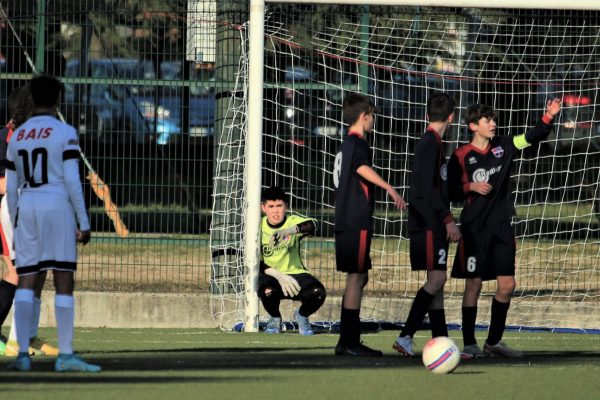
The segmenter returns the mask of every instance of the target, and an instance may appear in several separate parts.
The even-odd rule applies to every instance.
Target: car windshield
[[[182,71],[182,61],[166,61],[161,63],[160,68],[161,78],[168,80],[183,80]],[[197,68],[197,66],[202,64],[189,63],[190,73],[190,81],[202,81],[209,80],[214,81],[214,74],[212,69],[207,69]],[[192,85],[190,88],[190,94],[193,96],[199,96],[203,97],[210,96],[214,91],[212,87],[200,86],[196,86]]]
[[[95,60],[92,64],[91,76],[97,78],[140,79],[155,79],[155,73],[151,61],[132,59],[116,59],[112,60]],[[153,87],[146,85],[131,85],[127,87],[131,94],[139,95],[153,92]],[[124,86],[119,85],[113,90],[119,95],[125,95],[125,93],[119,93],[125,90]]]

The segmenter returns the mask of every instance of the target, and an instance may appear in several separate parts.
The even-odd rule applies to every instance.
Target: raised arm
[[[406,205],[404,199],[399,195],[395,189],[382,178],[370,167],[366,165],[361,165],[356,171],[362,178],[368,181],[385,190],[392,199],[397,209],[405,209]]]
[[[513,143],[517,149],[521,150],[546,138],[549,134],[551,130],[554,117],[561,111],[561,100],[556,98],[547,102],[546,112],[536,126],[534,127],[524,134],[518,135],[513,137]]]

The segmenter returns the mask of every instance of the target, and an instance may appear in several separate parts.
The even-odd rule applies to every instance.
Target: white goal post
[[[274,117],[265,117],[263,106],[268,99],[263,98],[263,94],[266,86],[263,77],[263,71],[272,69],[277,69],[277,76],[286,76],[280,86],[281,90],[285,91],[286,97],[291,91],[291,98],[294,98],[297,88],[303,88],[310,87],[311,83],[318,85],[331,85],[331,87],[338,88],[342,91],[353,85],[358,89],[365,89],[369,90],[371,95],[376,96],[383,106],[384,110],[389,104],[389,96],[394,97],[398,86],[402,84],[394,81],[395,77],[390,78],[390,81],[382,81],[375,78],[369,78],[368,86],[362,86],[360,73],[357,73],[358,78],[352,75],[351,83],[345,83],[344,78],[331,78],[326,75],[335,75],[335,68],[327,64],[334,60],[340,65],[347,63],[344,57],[353,52],[357,54],[363,52],[364,48],[349,49],[349,39],[339,40],[339,43],[330,44],[335,40],[333,35],[339,35],[344,38],[356,34],[366,34],[363,38],[368,37],[373,38],[373,44],[378,48],[375,50],[381,52],[382,56],[373,56],[381,62],[376,65],[358,58],[362,55],[357,55],[356,65],[362,64],[362,69],[366,67],[374,74],[378,74],[382,71],[391,76],[398,72],[397,69],[401,62],[392,57],[388,51],[394,51],[386,48],[387,42],[382,38],[375,37],[375,30],[380,28],[375,21],[370,27],[371,31],[366,33],[358,28],[354,32],[350,25],[334,27],[313,37],[311,42],[312,50],[318,54],[323,55],[323,58],[329,57],[321,66],[324,71],[325,78],[321,77],[313,77],[313,71],[308,70],[308,78],[299,78],[299,74],[303,71],[300,66],[294,69],[288,70],[286,66],[265,66],[265,56],[266,40],[274,40],[275,36],[282,35],[276,39],[281,43],[290,42],[289,48],[293,48],[298,45],[294,42],[293,34],[287,34],[285,27],[278,26],[269,30],[265,28],[266,14],[265,16],[266,4],[270,2],[251,0],[249,9],[250,13],[250,19],[248,27],[248,41],[247,70],[244,71],[247,75],[245,82],[247,82],[244,88],[247,101],[246,127],[245,158],[243,170],[244,176],[243,180],[246,188],[243,206],[244,210],[243,218],[244,224],[244,258],[243,262],[244,292],[244,307],[243,305],[244,315],[245,331],[250,332],[258,331],[259,315],[259,305],[258,298],[256,294],[256,279],[259,270],[260,250],[260,217],[259,213],[260,207],[260,196],[261,188],[266,185],[262,182],[263,170],[263,157],[266,153],[263,147],[263,134],[265,131],[263,124],[266,118],[277,120],[277,125],[273,125],[279,129],[280,123],[278,115]],[[503,0],[494,2],[486,7],[497,9],[529,9],[552,10],[581,10],[596,11],[600,10],[600,2],[589,0],[581,0],[572,4],[558,0],[536,1],[525,3],[521,1],[513,0]],[[545,220],[546,207],[543,204],[539,207],[542,211],[535,209],[531,205],[536,205],[541,201],[537,198],[532,200],[523,207],[527,215],[527,221],[536,221],[540,227],[545,226],[541,229],[556,229],[555,235],[543,241],[548,240],[553,246],[549,257],[560,257],[568,253],[561,251],[562,246],[578,246],[578,244],[573,242],[572,236],[566,240],[566,244],[558,243],[557,237],[561,236],[561,224],[557,223],[555,227],[547,228],[548,224]],[[354,4],[362,6],[403,6],[436,7],[477,8],[481,7],[481,1],[465,0],[458,0],[450,3],[440,0],[418,1],[372,1],[364,0],[360,1],[348,0],[343,2],[344,5],[350,5]],[[518,174],[527,178],[517,181],[515,192],[516,196],[520,196],[524,193],[531,194],[533,189],[527,189],[528,185],[537,185],[536,180],[538,176],[551,176],[545,170],[541,173],[542,169],[537,162],[520,164]],[[598,264],[599,251],[594,254],[594,246],[600,247],[594,235],[587,237],[584,236],[582,249],[577,250],[580,254],[580,259],[573,262],[577,264],[576,268],[584,269],[584,264],[589,263],[593,264],[590,272],[586,272],[590,277],[600,272],[594,269],[600,267]],[[529,66],[523,61],[523,67],[516,66],[513,71],[504,71],[499,69],[498,77],[494,77],[494,82],[491,86],[500,86],[508,83],[517,86],[517,90],[526,83],[527,79],[523,79],[523,71],[527,72],[539,68],[536,66]],[[406,130],[407,137],[411,135],[419,135],[421,132],[410,130],[415,126],[420,126],[422,119],[417,110],[415,114],[410,113],[408,114],[394,115],[391,122],[395,129]],[[461,102],[463,93],[476,91],[470,89],[465,90],[463,85],[470,85],[481,86],[481,90],[486,98],[491,99],[495,99],[499,96],[498,93],[504,93],[504,89],[498,90],[495,88],[490,89],[479,80],[474,78],[464,79],[461,77],[458,81],[459,83],[458,88],[451,87],[451,90],[455,90],[455,95],[461,96]],[[590,52],[583,54],[577,54],[571,58],[568,66],[565,61],[564,69],[568,72],[573,71],[573,66],[588,62],[590,62],[585,59],[600,55],[594,52],[600,48],[600,40],[597,36],[580,48],[586,47],[580,52]],[[443,73],[436,77],[440,77],[441,81],[445,82],[446,78],[445,72],[452,73],[460,69],[465,70],[470,68],[475,70],[476,66],[470,65],[472,61],[465,58],[460,60],[464,65],[455,65],[446,63],[446,59],[442,55],[438,59],[434,58],[430,62],[429,68],[438,62]],[[414,71],[402,64],[406,71],[400,71],[403,73],[408,71],[407,75],[416,77],[419,83],[411,82],[405,83],[411,90],[415,88],[419,89],[423,85],[430,89],[428,81],[429,77],[434,76],[428,71],[422,72],[425,70]],[[580,201],[571,202],[563,196],[563,201],[560,202],[561,211],[565,207],[575,204],[578,207],[573,216],[569,215],[568,218],[585,220],[586,219],[590,221],[586,229],[597,235],[598,227],[592,223],[593,217],[588,218],[594,212],[590,212],[582,216],[579,214]],[[531,253],[522,253],[521,262],[525,265],[542,262],[546,256],[540,256],[539,253],[547,250],[540,250],[541,247],[539,240],[531,245]],[[509,125],[516,129],[520,129],[531,122],[531,117],[528,113],[536,108],[529,105],[515,111],[520,113],[521,121],[516,116],[513,125],[513,115],[511,112]],[[393,262],[397,262],[397,254],[407,251],[398,248],[392,251],[391,255],[384,250],[378,249],[374,257],[384,264],[389,263],[388,258],[394,258]],[[579,278],[576,282],[571,283],[575,289],[573,296],[575,297],[579,296],[586,297],[586,293],[598,301],[598,288],[593,288],[587,291],[584,289],[582,293],[576,291],[576,286],[585,283],[581,282],[586,278]],[[343,3],[339,1],[324,1],[314,0],[312,1],[273,1],[272,3],[283,4],[287,3],[321,5],[334,4]],[[390,26],[394,26],[389,31],[391,35],[406,28],[402,26],[401,22],[410,25],[410,21],[392,20],[395,16],[384,24],[386,29]],[[413,101],[412,98],[399,98],[397,103],[406,109],[410,110],[422,106],[422,98],[417,102]],[[405,274],[401,272],[387,270],[383,271],[374,271],[375,279],[398,279],[398,275]],[[382,212],[381,223],[383,226],[392,225],[399,221],[395,221],[396,215],[388,215],[389,209],[384,207]],[[556,24],[556,30],[564,29],[565,31],[572,28],[576,31],[573,35],[577,35],[578,29],[582,32],[589,32],[583,27],[577,24],[572,26],[565,23],[563,27],[562,22]],[[543,300],[534,299],[534,302],[540,302],[541,308],[536,308],[537,304],[532,307],[532,313],[538,312],[538,310],[544,309],[553,311],[553,307],[550,301],[546,302]],[[514,50],[510,49],[503,54],[516,58],[510,62],[516,65],[519,63],[518,56]],[[587,308],[580,303],[572,304],[569,312],[579,312],[576,310],[587,310]],[[478,49],[480,57],[485,51],[494,52],[493,48],[494,44],[490,44],[488,50],[485,43]],[[554,72],[557,61],[555,60],[541,67],[540,71],[547,67],[548,71]],[[388,172],[407,174],[407,167],[405,166],[399,172],[395,165],[391,165]],[[584,150],[586,155],[589,154],[594,156],[598,155],[598,150],[588,145],[588,149]],[[298,204],[304,204],[305,199],[304,192],[299,191],[297,196],[298,200]],[[590,123],[595,128],[596,124],[600,125],[599,116],[594,114]],[[579,189],[570,187],[571,183],[565,183],[560,187],[565,190],[576,191]],[[529,225],[525,228],[527,237],[536,237],[536,233],[528,232],[532,229]],[[544,325],[538,319],[532,318],[524,323]],[[487,35],[473,30],[475,33],[464,31],[464,35],[472,34],[477,35],[482,35],[476,39],[481,41],[480,37]],[[418,277],[409,280],[407,287],[412,286],[422,278]],[[595,95],[593,101],[600,100],[597,95],[598,91],[598,81],[593,89]],[[457,27],[461,22],[453,21],[451,18],[446,22],[453,27]],[[348,46],[343,49],[344,54],[334,54],[338,47],[343,45]],[[327,129],[334,125],[334,132],[338,131],[337,125],[333,121],[328,121]],[[327,157],[324,153],[335,151],[330,149],[324,150],[319,148],[319,154],[323,154],[323,160]],[[498,54],[490,56],[490,62],[494,63],[498,63]],[[290,52],[290,54],[285,54],[289,59],[298,60],[298,56]],[[559,277],[556,279],[564,279],[564,275],[573,273],[564,271],[558,273]],[[303,107],[303,105],[288,108],[292,113]],[[541,294],[544,289],[537,289],[532,286],[529,291],[533,293],[537,291]],[[560,142],[560,138],[554,138],[554,152]],[[402,121],[416,122],[409,127],[403,126]],[[556,159],[564,156],[557,156],[557,152],[545,158]],[[509,48],[512,44],[507,41],[498,46]],[[536,93],[528,93],[528,98],[532,98],[541,97]],[[591,194],[592,202],[600,196],[597,192]],[[563,168],[568,174],[573,167],[570,164]],[[240,321],[239,309],[237,313],[233,318],[234,321]],[[308,207],[303,205],[298,207],[298,212],[301,212]],[[581,109],[577,108],[577,118],[584,113]],[[568,123],[572,123],[579,124],[578,120],[565,122],[565,130]],[[461,141],[458,133],[454,139],[456,144]],[[505,25],[492,32],[495,34],[502,29],[507,29]],[[546,30],[545,33],[552,37],[554,31]],[[325,136],[330,134],[322,130],[319,130],[320,134]],[[472,24],[484,24],[484,22],[473,20]],[[598,80],[598,70],[594,68],[592,72],[596,73],[596,80]],[[320,126],[314,127],[315,132],[324,127]],[[557,168],[555,163],[552,163],[552,172]],[[320,210],[324,215],[332,210]],[[393,246],[385,241],[381,246]],[[224,323],[220,322],[222,326],[226,327],[231,321]],[[296,130],[303,128],[301,126],[291,126]],[[462,41],[468,45],[470,37]],[[326,192],[326,184],[319,189]],[[541,211],[541,217],[534,216],[534,214]],[[420,31],[416,34],[425,36],[424,31]],[[442,89],[447,89],[446,84],[442,82]],[[590,128],[588,136],[595,134]],[[598,25],[598,22],[591,21],[591,25]],[[566,325],[578,325],[567,321]],[[571,140],[571,145],[576,142],[577,138]],[[534,172],[529,174],[529,168],[533,168]],[[377,318],[378,313],[374,313],[372,318]],[[415,28],[413,23],[410,29],[422,29],[420,28]],[[512,78],[507,78],[511,73],[515,74]],[[298,80],[304,82],[294,86]],[[455,291],[456,287],[451,286],[449,289]],[[287,80],[287,74],[291,74],[290,80]],[[457,50],[455,49],[445,49],[450,52]],[[533,87],[541,86],[536,82]],[[422,23],[431,23],[430,19]],[[274,154],[273,157],[285,157]],[[526,294],[522,297],[527,298],[530,294]],[[422,49],[416,49],[415,52],[420,52]],[[567,318],[564,316],[559,316],[556,318]],[[584,165],[583,169],[591,167]],[[326,170],[320,172],[326,175]],[[549,179],[555,179],[553,174]],[[400,216],[400,221],[406,216]],[[298,146],[305,146],[301,142]],[[541,59],[540,64],[546,61]],[[324,102],[330,101],[327,97]],[[296,138],[292,137],[293,141],[296,142]],[[579,187],[585,184],[580,182]],[[359,36],[358,43],[362,40]],[[396,63],[390,68],[391,63]],[[554,326],[554,321],[549,325]],[[531,33],[533,37],[537,33]],[[564,82],[568,78],[562,78]],[[597,170],[597,174],[600,174],[600,170]],[[292,203],[292,211],[295,211]],[[584,328],[590,328],[590,326],[584,326]],[[600,328],[600,326],[596,325],[595,328]],[[427,45],[424,41],[423,47]],[[398,241],[402,235],[397,237]],[[533,276],[535,272],[529,273]],[[408,149],[406,156],[409,156]],[[594,321],[597,325],[600,322]],[[514,34],[519,34],[516,30]],[[463,34],[459,32],[457,36]],[[363,46],[368,46],[364,42]],[[377,91],[383,87],[382,91]],[[388,138],[384,134],[383,138]],[[594,164],[592,168],[597,168]],[[581,199],[585,195],[580,195]],[[582,122],[581,127],[585,126]],[[506,33],[502,33],[498,35],[503,35]],[[573,168],[579,168],[577,165]],[[517,45],[516,49],[520,49]],[[391,302],[387,305],[395,303]],[[591,246],[592,250],[587,245]],[[465,95],[465,102],[467,98]]]

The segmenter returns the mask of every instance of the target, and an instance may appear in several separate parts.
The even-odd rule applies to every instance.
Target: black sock
[[[491,319],[488,337],[486,341],[488,345],[494,345],[498,343],[502,338],[505,327],[507,316],[508,310],[511,303],[503,303],[498,301],[494,298],[492,302],[491,313]]]
[[[432,333],[432,337],[436,337],[443,336],[448,337],[448,331],[445,318],[445,313],[444,309],[435,309],[428,311],[430,324]]]
[[[339,341],[344,345],[352,347],[357,346],[360,342],[360,310],[355,310],[347,309],[342,306],[341,318],[340,327],[340,336]]]
[[[16,289],[16,285],[4,280],[0,280],[0,327],[2,326],[13,304]]]
[[[475,336],[475,327],[477,312],[477,305],[472,307],[462,307],[462,330],[463,340],[464,346],[472,345],[477,343]]]
[[[417,292],[415,297],[405,324],[399,336],[407,336],[413,337],[415,333],[420,327],[424,317],[427,313],[429,307],[435,296],[430,294],[422,288]]]

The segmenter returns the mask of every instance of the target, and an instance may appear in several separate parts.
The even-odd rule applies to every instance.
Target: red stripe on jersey
[[[471,149],[472,146],[470,144],[459,147],[455,152],[456,156],[462,171],[461,177],[462,189],[466,196],[466,201],[469,205],[473,200],[472,194],[470,192],[470,181],[468,177],[466,168],[465,163],[465,158],[468,153]]]
[[[433,231],[427,229],[426,234],[426,267],[428,271],[433,270],[434,268],[434,256],[433,251],[434,253],[433,238]]]
[[[370,197],[368,187],[362,180],[362,178],[360,178],[359,183],[368,201]],[[350,136],[356,136],[362,139],[364,138],[364,135],[359,133],[360,132],[352,131],[347,134]]]
[[[358,268],[358,272],[365,272],[365,264],[367,245],[367,230],[360,230],[359,243],[358,260],[357,264]]]
[[[11,124],[12,125],[7,125],[8,129],[8,135],[7,133],[6,143],[8,143],[9,142],[14,130],[14,126]]]
[[[8,248],[8,244],[5,235],[4,231],[0,226],[0,235],[2,243],[2,255],[7,256],[5,257],[10,257],[10,249]]]
[[[370,197],[369,193],[369,189],[367,185],[361,180],[359,183],[366,197],[367,201],[368,201]]]

